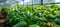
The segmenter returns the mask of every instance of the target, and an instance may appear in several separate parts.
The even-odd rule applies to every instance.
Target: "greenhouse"
[[[60,27],[60,0],[0,0],[0,27]]]

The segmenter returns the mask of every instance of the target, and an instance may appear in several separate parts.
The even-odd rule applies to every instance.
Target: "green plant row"
[[[8,19],[8,23],[13,27],[45,27],[45,26],[48,27],[60,27],[59,24],[60,26],[60,8],[56,5],[52,4],[54,5],[48,6],[44,5],[32,6],[20,6],[18,5],[12,6],[5,8],[6,13],[7,15],[6,14],[7,17],[6,18]],[[46,25],[47,25],[48,26],[46,26]]]

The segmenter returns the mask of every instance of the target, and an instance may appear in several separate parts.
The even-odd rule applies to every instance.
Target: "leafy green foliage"
[[[29,27],[40,27],[38,25],[32,24],[34,25],[29,25]]]
[[[13,26],[14,27],[26,27],[28,25],[27,22],[23,21],[20,21],[19,23]]]
[[[39,26],[43,27],[43,26],[47,24],[45,23],[51,22],[53,24],[49,25],[49,26],[53,25],[51,26],[53,27],[54,24],[53,23],[57,24],[55,25],[60,25],[57,23],[60,23],[60,21],[55,19],[60,19],[59,13],[60,15],[60,9],[59,11],[60,8],[58,6],[54,5],[48,6],[44,5],[34,6],[35,7],[29,6],[19,6],[17,3],[17,5],[9,7],[8,6],[5,10],[7,14],[8,23],[13,27],[41,27]]]
[[[59,25],[60,25],[60,19],[55,19],[55,23]]]

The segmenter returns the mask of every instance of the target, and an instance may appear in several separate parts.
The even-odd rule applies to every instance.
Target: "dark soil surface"
[[[0,27],[12,27],[8,24],[7,23],[5,15],[5,12],[3,8],[0,12]]]

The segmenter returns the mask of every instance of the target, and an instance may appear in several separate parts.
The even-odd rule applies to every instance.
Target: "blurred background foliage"
[[[11,6],[4,8],[6,13],[7,18],[6,16],[8,23],[9,24],[13,27],[60,27],[59,24],[60,26],[60,7],[56,6],[58,5],[53,4],[49,6],[45,5],[41,5],[31,6],[33,5],[29,6],[31,5],[24,6],[20,5],[20,7],[18,3],[14,6]]]
[[[0,7],[1,10],[3,7],[6,13],[6,18],[8,22],[8,24],[9,24],[13,27],[60,27],[60,7],[59,6],[55,4],[47,5],[43,4],[45,5],[30,5],[22,6],[24,5],[19,5],[19,3],[18,1],[16,4],[13,5],[15,6],[11,6],[11,4],[3,3],[0,4],[1,9]]]

